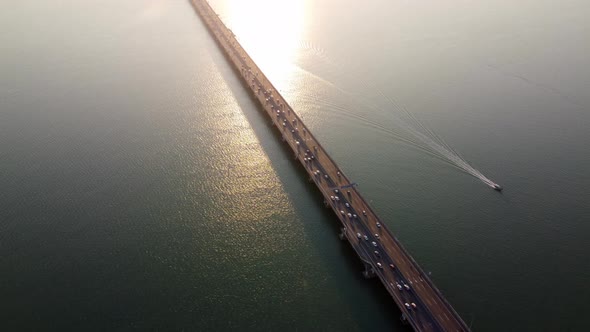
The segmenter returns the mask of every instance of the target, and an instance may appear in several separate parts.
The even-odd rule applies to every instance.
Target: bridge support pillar
[[[375,277],[375,272],[372,265],[365,263],[365,271],[363,271],[363,276],[367,279],[369,279]]]
[[[400,322],[401,320],[402,324],[406,325],[408,324],[408,320],[406,315],[404,314],[403,313],[400,317]]]
[[[345,237],[346,229],[347,228],[341,228],[341,231],[338,236],[339,236],[340,240],[344,240],[346,236]]]

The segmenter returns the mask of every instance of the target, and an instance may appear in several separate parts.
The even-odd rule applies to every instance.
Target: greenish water
[[[399,312],[376,280],[363,280],[360,263],[347,244],[337,239],[338,222],[323,206],[321,198],[241,84],[187,1],[119,1],[20,2],[0,5],[0,330],[278,330],[321,331],[408,330],[399,323]],[[370,0],[359,7],[356,1],[283,2],[291,15],[273,20],[268,30],[260,10],[244,13],[241,1],[213,1],[213,5],[325,146],[391,229],[426,271],[473,330],[583,331],[588,324],[584,314],[590,310],[589,220],[590,60],[588,4],[581,1],[562,1],[557,11],[551,1],[494,1],[485,5],[456,0],[448,3]],[[398,139],[412,136],[410,127],[400,127],[398,110],[373,88],[373,84],[411,112],[486,175],[506,188],[500,195],[476,179]],[[259,0],[250,4],[276,12],[273,2]],[[397,139],[374,123],[398,132]],[[271,37],[286,35],[285,42]]]

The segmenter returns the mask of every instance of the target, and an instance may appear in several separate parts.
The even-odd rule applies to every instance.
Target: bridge
[[[283,140],[293,152],[296,159],[300,163],[323,196],[325,205],[332,209],[341,223],[340,238],[349,242],[365,266],[364,276],[368,277],[377,277],[400,309],[403,319],[409,323],[415,331],[469,331],[468,327],[412,257],[371,208],[357,190],[355,186],[340,169],[335,161],[331,158],[298,116],[237,41],[231,30],[227,28],[206,0],[191,0],[192,5],[229,60],[272,121],[281,135]]]

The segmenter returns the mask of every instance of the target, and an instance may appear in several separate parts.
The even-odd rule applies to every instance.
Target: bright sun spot
[[[227,26],[233,31],[242,45],[271,80],[279,86],[293,75],[293,69],[291,65],[294,61],[302,42],[305,19],[305,7],[306,1],[296,0],[255,0],[251,1],[237,0],[225,0],[225,15],[222,14],[222,18]]]

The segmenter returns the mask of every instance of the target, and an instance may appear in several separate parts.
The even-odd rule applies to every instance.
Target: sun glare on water
[[[217,5],[213,3],[215,9],[220,8],[220,16],[224,22],[234,33],[241,44],[265,73],[277,87],[285,86],[285,83],[294,75],[292,66],[302,41],[304,29],[306,1],[294,0],[255,0],[251,1],[237,0],[224,0]]]

